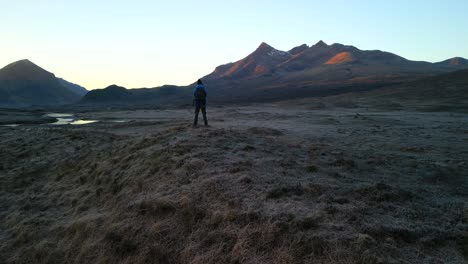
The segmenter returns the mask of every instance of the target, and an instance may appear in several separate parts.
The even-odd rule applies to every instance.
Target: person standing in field
[[[193,127],[196,127],[198,122],[198,116],[201,109],[202,113],[204,121],[205,126],[208,126],[208,123],[206,115],[206,98],[207,94],[206,89],[201,79],[199,79],[193,91],[194,98],[195,112],[195,116],[194,120]]]

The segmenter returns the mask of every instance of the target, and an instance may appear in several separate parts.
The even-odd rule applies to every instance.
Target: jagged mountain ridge
[[[203,78],[209,86],[214,87],[214,95],[218,97],[227,97],[233,100],[242,100],[246,98],[255,98],[261,101],[280,100],[286,98],[327,94],[331,89],[335,93],[342,89],[373,87],[405,82],[463,69],[468,67],[462,63],[433,63],[421,61],[412,61],[392,53],[378,50],[361,50],[353,46],[338,44],[329,45],[321,41],[309,47],[305,44],[296,47],[288,51],[280,51],[265,43],[261,44],[255,51],[239,61],[222,65]]]
[[[402,74],[411,73],[440,73],[464,68],[464,66],[468,64],[464,58],[455,58],[448,61],[437,63],[421,62],[408,60],[395,54],[378,50],[361,50],[353,46],[339,44],[327,45],[324,41],[319,41],[318,43],[310,47],[305,44],[294,48],[287,52],[278,50],[267,44],[263,43],[252,53],[243,59],[236,62],[223,65],[216,68],[214,72],[206,76],[207,79],[234,79],[253,78],[257,76],[272,74],[277,74],[280,76],[294,72],[309,71],[318,68],[327,68],[323,70],[333,71],[337,67],[347,64],[347,66],[355,68],[361,68],[372,66],[373,69],[366,69],[370,75],[376,73],[387,73],[390,67],[392,73]],[[366,73],[359,74],[364,77]]]

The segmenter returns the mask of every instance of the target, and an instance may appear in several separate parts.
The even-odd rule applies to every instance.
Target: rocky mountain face
[[[56,78],[54,74],[45,70],[28,60],[20,60],[6,66],[0,70],[0,106],[7,107],[25,107],[35,105],[39,106],[54,105],[59,105],[75,103],[81,99],[81,95],[67,88]]]
[[[420,74],[427,75],[452,71],[468,67],[465,58],[455,58],[439,63],[435,63],[412,61],[391,53],[378,50],[361,50],[353,46],[338,44],[328,45],[322,41],[310,47],[305,44],[294,48],[289,51],[279,51],[264,42],[252,53],[242,60],[217,67],[214,72],[206,76],[205,79],[216,80],[237,80],[276,76],[283,79],[298,80],[327,80],[331,82],[338,80],[354,80],[359,82],[359,79],[374,77],[386,78],[413,77],[419,77]]]

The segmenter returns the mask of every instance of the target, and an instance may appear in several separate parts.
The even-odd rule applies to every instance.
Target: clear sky
[[[213,71],[216,66],[241,59],[254,50],[263,41],[280,50],[287,50],[304,43],[311,45],[322,39],[329,44],[338,43],[356,46],[361,49],[378,49],[392,52],[412,60],[439,61],[458,56],[468,58],[468,0],[339,0],[329,1],[307,0],[288,1],[260,0],[213,1],[147,0],[0,0],[0,68],[14,61],[26,58],[61,77],[90,89],[103,88],[111,84],[117,84],[130,88],[153,87],[165,84],[186,85]]]

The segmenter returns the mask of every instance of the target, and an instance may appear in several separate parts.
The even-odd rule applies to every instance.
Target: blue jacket
[[[207,94],[207,93],[204,85],[202,84],[197,84],[195,88],[193,90],[193,94],[194,96],[197,89],[202,89],[204,92],[206,96]]]

